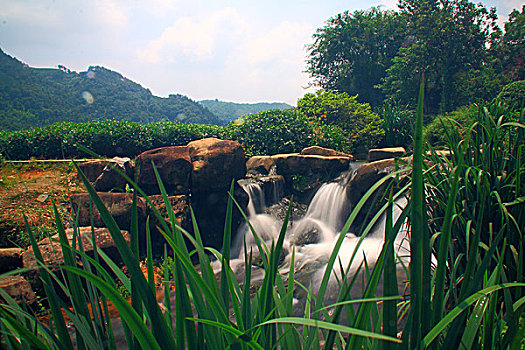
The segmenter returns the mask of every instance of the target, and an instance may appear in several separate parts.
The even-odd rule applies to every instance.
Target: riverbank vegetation
[[[524,207],[525,190],[523,185],[525,132],[523,112],[516,121],[510,109],[497,103],[479,107],[471,124],[459,125],[461,140],[445,126],[447,157],[422,142],[422,102],[417,111],[411,181],[401,189],[392,188],[389,202],[375,216],[374,221],[385,211],[388,218],[384,245],[377,261],[359,267],[366,277],[361,299],[351,299],[348,293],[355,282],[354,277],[343,273],[336,304],[324,305],[324,296],[332,270],[338,263],[337,255],[348,230],[362,205],[375,189],[400,173],[390,174],[373,186],[351,213],[336,243],[317,294],[294,280],[294,267],[286,274],[280,273],[279,262],[288,216],[277,240],[269,247],[257,239],[264,269],[262,284],[252,285],[250,271],[254,252],[245,251],[243,279],[238,283],[230,266],[231,229],[229,224],[234,203],[231,199],[228,204],[222,252],[203,248],[197,224],[194,220],[194,236],[179,228],[172,216],[172,228],[163,223],[162,230],[172,252],[170,268],[163,271],[174,279],[164,281],[166,298],[158,304],[152,276],[151,255],[147,256],[148,267],[147,280],[140,268],[137,225],[132,225],[130,247],[124,240],[119,229],[87,179],[81,176],[95,206],[102,214],[130,274],[125,276],[104,253],[99,250],[94,257],[85,256],[81,246],[70,247],[64,233],[63,219],[57,210],[55,217],[66,265],[59,267],[39,266],[53,321],[52,325],[42,321],[1,291],[4,300],[0,308],[4,343],[7,347],[68,348],[116,348],[119,329],[107,312],[106,301],[110,300],[119,312],[128,348],[250,348],[263,349],[278,346],[285,348],[441,348],[518,349],[523,346],[525,327],[525,287],[523,272],[525,212]],[[391,244],[408,216],[411,246],[408,272],[409,300],[400,299],[393,266],[396,255]],[[399,219],[393,223],[390,213],[394,200],[408,190],[412,194]],[[304,316],[292,314],[295,293],[301,290],[308,294]],[[218,275],[214,275],[210,256],[222,264]],[[37,261],[42,261],[35,239],[31,238]],[[371,224],[359,232],[362,243],[371,228]],[[113,277],[100,266],[103,261],[117,278],[118,286]],[[169,213],[170,203],[159,181]],[[134,193],[145,195],[133,184]],[[132,296],[130,304],[121,294]],[[197,268],[193,263],[192,256],[200,262]],[[82,261],[82,269],[76,265],[77,258]],[[383,293],[376,295],[381,283]],[[136,212],[130,219],[136,223]],[[27,227],[31,237],[34,229]]]
[[[158,172],[157,177],[171,226],[151,204],[166,242],[163,290],[155,290],[150,239],[140,250],[136,200],[131,216],[130,245],[124,240],[121,231],[88,180],[80,176],[116,245],[130,275],[125,275],[105,253],[96,249],[93,256],[86,255],[81,244],[70,246],[65,235],[65,222],[76,223],[55,207],[53,223],[59,235],[65,265],[46,267],[35,240],[37,228],[26,225],[43,285],[50,318],[42,319],[0,289],[0,331],[3,346],[12,349],[40,348],[169,349],[320,349],[523,349],[525,345],[525,183],[525,123],[523,9],[511,12],[503,33],[496,25],[495,11],[466,1],[429,1],[401,0],[398,12],[378,9],[342,13],[328,20],[317,32],[309,49],[308,70],[322,92],[304,95],[295,110],[273,110],[245,116],[223,126],[163,122],[146,124],[112,120],[83,123],[59,123],[41,128],[0,133],[0,153],[6,159],[85,157],[84,148],[104,156],[134,156],[150,148],[185,144],[192,140],[212,136],[241,142],[248,156],[295,152],[309,145],[319,145],[354,154],[375,146],[408,146],[408,167],[385,176],[369,190],[351,212],[336,241],[317,290],[297,282],[293,245],[289,270],[279,266],[290,209],[277,239],[267,247],[252,227],[258,252],[244,249],[244,275],[238,280],[231,265],[232,211],[237,205],[232,196],[227,204],[222,251],[203,246],[198,222],[192,216],[194,236],[178,226]],[[361,208],[378,188],[385,189],[385,201],[367,226],[355,232],[361,245],[381,215],[387,215],[384,242],[377,260],[363,262],[355,274],[348,273],[357,255],[357,248],[346,267],[337,256]],[[396,267],[402,255],[411,263],[404,267],[409,298],[400,297]],[[333,269],[345,272],[338,276],[336,303],[324,303]],[[403,231],[408,224],[409,253],[394,250],[394,241]],[[252,267],[256,254],[265,274],[259,284],[253,283]],[[398,198],[407,196],[408,203],[395,221],[392,212]],[[300,292],[308,300],[300,315],[294,313],[295,297]],[[350,297],[350,290],[358,284],[357,278],[364,282],[358,299]],[[129,177],[129,191],[150,200]],[[139,251],[146,251],[147,273],[142,272]],[[110,317],[107,301],[119,310],[119,320]],[[2,276],[30,271],[13,271]],[[408,180],[394,182],[402,175]]]

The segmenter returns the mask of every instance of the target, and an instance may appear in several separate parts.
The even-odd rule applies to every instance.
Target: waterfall
[[[283,246],[283,255],[281,261],[282,272],[286,273],[290,263],[292,246],[295,250],[295,264],[296,280],[306,286],[310,285],[314,294],[318,290],[328,261],[333,252],[341,230],[351,211],[346,186],[356,168],[355,164],[351,171],[344,173],[332,182],[323,184],[313,197],[303,217],[298,218],[293,214],[288,226]],[[358,271],[362,272],[363,260],[372,269],[383,247],[386,215],[383,215],[376,224],[371,232],[363,239],[348,232],[342,242],[325,297],[327,301],[336,299],[342,273],[347,272],[353,274]],[[286,206],[287,201],[282,199],[282,192],[279,188],[279,182],[256,179],[238,181],[249,195],[248,213],[249,223],[260,238],[269,247],[278,237],[283,220],[271,215],[268,206],[276,202],[281,202],[280,206]],[[244,275],[244,242],[255,258],[260,260],[259,252],[248,224],[241,225],[231,251],[233,257],[239,257],[232,260],[232,267],[239,279]],[[408,266],[408,259],[400,257],[409,251],[409,242],[406,238],[406,228],[399,233],[395,243],[395,250],[404,265]],[[395,222],[406,205],[406,198],[396,200],[393,218]],[[356,290],[351,292],[356,298],[361,296],[363,286],[359,286]],[[304,300],[299,300],[297,306],[298,314],[304,309]],[[403,276],[405,272],[398,264],[398,276]],[[355,256],[350,265],[350,259]],[[257,275],[262,276],[260,270]],[[342,266],[345,271],[340,271]],[[360,281],[365,279],[359,277]]]
[[[249,197],[249,200],[247,208],[248,213],[247,213],[249,217],[252,217],[263,212],[266,206],[264,192],[260,184],[256,183],[248,183],[242,187],[247,193]]]
[[[346,187],[342,184],[338,182],[333,182],[322,185],[313,198],[304,217],[297,224],[293,231],[293,236],[299,236],[303,234],[314,226],[319,229],[322,240],[330,240],[339,232],[347,216],[350,206],[346,194]]]

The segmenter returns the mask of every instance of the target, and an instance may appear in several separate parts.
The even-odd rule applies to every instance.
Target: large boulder
[[[269,175],[271,168],[275,166],[275,162],[271,156],[252,156],[246,163],[247,173],[250,175]]]
[[[113,190],[124,191],[126,187],[127,181],[115,170],[117,169],[131,178],[133,177],[133,166],[129,158],[114,157],[114,158],[107,160],[93,160],[85,162],[79,164],[79,168],[82,172],[95,188],[98,191],[104,192]]]
[[[108,162],[104,160],[93,160],[89,161],[83,162],[78,165],[79,168],[86,177],[93,184],[103,171],[106,166]]]
[[[242,147],[238,142],[213,138],[206,138],[188,143],[189,155],[191,159],[193,169],[192,174],[192,193],[200,192],[221,191],[229,190],[232,180],[237,180],[243,178],[246,174],[246,164],[244,151]]]
[[[349,166],[349,157],[331,156],[310,155],[290,154],[280,154],[272,156],[272,158],[275,162],[277,169],[277,173],[286,177],[287,175],[306,174],[313,172],[324,173],[329,177],[337,174],[343,171],[348,170]]]
[[[168,200],[171,206],[171,208],[178,225],[187,231],[191,230],[191,221],[190,214],[189,197],[186,195],[180,195],[176,196],[168,196]],[[171,226],[170,220],[166,205],[161,195],[155,195],[151,196],[148,196],[154,206],[167,224]],[[148,215],[156,222],[157,220],[153,209],[148,204],[147,211]],[[155,224],[150,226],[156,226]]]
[[[0,274],[9,271],[22,267],[22,256],[23,250],[19,248],[0,248]]]
[[[393,158],[397,158],[403,156],[406,152],[405,148],[403,147],[389,147],[391,148],[370,149],[368,153],[368,162],[372,162],[385,159]]]
[[[302,155],[316,155],[327,156],[344,157],[348,157],[350,161],[354,161],[354,157],[352,155],[348,154],[328,148],[326,148],[319,146],[310,146],[312,147],[307,147],[303,149],[300,153]]]
[[[346,157],[323,156],[317,155],[282,154],[272,156],[276,164],[276,170],[277,174],[283,175],[286,183],[286,191],[294,194],[295,201],[307,204],[322,184],[336,178],[341,172],[349,170],[350,159]]]
[[[385,176],[399,169],[407,168],[406,165],[407,158],[399,160],[393,158],[362,164],[355,172],[354,175],[348,184],[348,191],[347,191],[352,207],[354,207],[374,184]],[[365,204],[361,210],[354,224],[355,229],[366,218],[369,211],[373,214],[385,201],[375,200],[375,196],[380,195],[382,198],[385,190],[390,181],[387,181],[375,191],[375,192]],[[402,175],[399,179],[403,179]]]
[[[12,298],[19,304],[25,304],[31,306],[38,300],[29,282],[21,276],[15,276],[9,276],[0,278],[0,287]],[[0,295],[0,300],[4,300],[3,299]]]
[[[98,195],[120,228],[129,231],[131,227],[131,212],[133,195],[130,193],[115,193],[97,192]],[[78,212],[78,222],[79,226],[91,226],[91,216],[93,216],[93,227],[104,227],[106,226],[99,212],[92,203],[88,193],[71,194],[72,209],[75,216]],[[139,222],[145,222],[146,214],[146,206],[143,198],[137,196],[137,211]]]
[[[95,179],[94,186],[95,190],[102,192],[108,192],[113,190],[124,191],[128,182],[121,174],[122,173],[127,175],[128,177],[133,178],[133,167],[130,158],[113,157],[107,164],[104,168],[100,175]]]
[[[191,204],[194,211],[201,235],[205,246],[209,246],[217,248],[222,248],[223,234],[226,214],[227,204],[229,197],[228,191],[216,191],[212,192],[197,192],[192,194],[191,199]],[[247,213],[248,197],[247,193],[235,182],[233,196],[244,212]],[[239,227],[244,221],[243,217],[236,205],[233,203],[232,226],[232,243]]]
[[[51,237],[45,238],[37,243],[42,256],[43,260],[46,265],[60,265],[64,264],[64,258],[59,240],[59,235],[57,234]],[[102,249],[115,263],[120,263],[121,259],[117,249],[109,231],[105,228],[94,228],[93,230],[97,249]],[[79,236],[81,239],[82,246],[86,254],[92,256],[93,254],[93,245],[91,241],[92,235],[92,227],[78,227],[77,241]],[[34,253],[32,247],[29,247],[23,255],[23,266],[26,268],[31,268],[39,266],[33,257]],[[74,229],[66,229],[65,233],[67,237],[69,244],[72,245],[74,234]],[[128,245],[130,241],[129,233],[126,230],[121,232]]]
[[[188,147],[184,146],[170,146],[146,151],[136,157],[135,164],[138,185],[146,194],[151,195],[160,194],[158,183],[153,169],[152,162],[154,163],[168,194],[172,195],[183,194],[188,194],[190,190],[190,183],[192,168]]]

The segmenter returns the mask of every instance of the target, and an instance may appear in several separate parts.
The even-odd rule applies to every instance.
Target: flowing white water
[[[345,183],[351,177],[350,172],[336,181],[322,185],[313,198],[304,217],[290,223],[287,229],[287,233],[283,247],[284,255],[282,272],[286,272],[289,267],[291,247],[295,248],[295,266],[296,276],[304,286],[311,285],[314,292],[318,290],[329,259],[335,248],[336,242],[343,226],[351,210],[347,196]],[[359,243],[361,237],[348,233],[344,239],[338,254],[338,259],[333,270],[329,289],[325,295],[326,301],[334,300],[339,289],[337,282],[345,271],[351,274],[355,273],[365,260],[370,269],[374,266],[384,243],[385,216],[383,215],[370,233]],[[242,185],[251,198],[248,205],[249,221],[257,234],[269,246],[276,240],[280,231],[282,224],[280,220],[265,213],[264,192],[259,184],[255,183]],[[241,266],[244,253],[243,249],[244,239],[248,248],[254,252],[258,252],[253,236],[246,223],[238,233],[236,242],[232,248],[232,254],[239,254],[236,262],[232,261],[234,265]],[[406,238],[406,230],[402,230],[396,239],[395,246],[398,259],[407,266],[409,260],[398,257],[408,255],[409,244]],[[397,200],[394,209],[394,223],[406,205],[405,198]],[[354,296],[359,297],[363,286],[357,286]],[[304,305],[302,300],[298,306],[298,313]],[[397,275],[404,274],[400,267]],[[341,272],[340,265],[346,270]],[[354,254],[353,261],[349,262]]]

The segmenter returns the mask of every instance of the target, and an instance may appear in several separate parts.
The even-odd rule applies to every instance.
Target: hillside
[[[59,64],[58,69],[46,68],[32,68],[0,50],[0,130],[16,130],[42,126],[63,121],[83,122],[92,120],[115,119],[145,123],[166,120],[187,123],[220,124],[220,120],[206,108],[185,96],[178,94],[163,98],[155,96],[147,89],[115,72],[100,66],[90,66],[87,71],[76,73]]]
[[[216,99],[217,100],[203,100],[198,102],[204,106],[224,122],[228,122],[236,119],[242,116],[258,113],[266,110],[277,109],[290,109],[294,107],[285,103],[237,103],[220,101]]]

